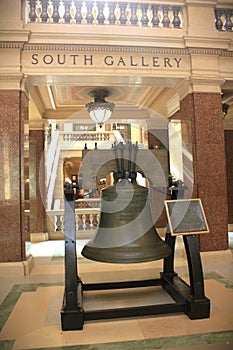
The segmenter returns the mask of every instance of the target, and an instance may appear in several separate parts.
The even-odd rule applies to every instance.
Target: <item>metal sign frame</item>
[[[167,215],[169,225],[172,236],[175,235],[205,234],[210,232],[206,217],[204,211],[202,203],[200,197],[195,199],[187,199],[165,200],[165,207]]]

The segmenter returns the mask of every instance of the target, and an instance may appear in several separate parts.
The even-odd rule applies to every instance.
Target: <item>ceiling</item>
[[[58,78],[53,78],[52,82],[47,76],[47,80],[39,79],[35,79],[30,90],[31,99],[33,100],[40,116],[44,119],[54,119],[58,120],[71,119],[77,119],[86,123],[90,123],[91,121],[86,109],[86,104],[93,101],[93,97],[90,96],[90,92],[95,89],[106,89],[110,92],[106,100],[115,104],[114,112],[111,118],[112,122],[121,120],[123,122],[144,121],[146,120],[152,122],[162,117],[168,118],[179,109],[179,98],[175,88],[179,81],[178,79],[171,79],[167,81],[159,79],[155,79],[136,77],[132,77],[127,79],[118,77],[111,82],[109,77],[101,78],[91,82],[89,78],[79,78],[79,84],[71,77],[65,81]],[[225,118],[224,122],[233,122],[233,82],[226,82],[222,89],[222,98],[223,102],[229,105],[228,112]],[[33,118],[35,117],[35,113],[33,113]]]

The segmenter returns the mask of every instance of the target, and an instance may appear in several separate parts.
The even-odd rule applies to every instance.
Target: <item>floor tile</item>
[[[205,275],[205,289],[206,295],[211,301],[211,313],[209,319],[191,320],[184,314],[161,315],[150,317],[139,317],[124,319],[90,321],[85,323],[82,331],[61,331],[60,314],[64,291],[64,241],[50,241],[31,245],[35,260],[35,266],[29,276],[13,278],[4,277],[0,286],[0,348],[4,350],[42,349],[67,350],[151,350],[158,348],[164,349],[191,350],[219,350],[227,350],[233,344],[233,267],[231,255],[218,253],[216,259],[210,254],[205,254],[203,268]],[[78,264],[79,274],[84,283],[135,280],[158,278],[163,268],[163,261],[152,262],[143,264],[111,264],[97,263],[79,256],[84,240],[78,245]],[[103,309],[166,303],[174,302],[166,292],[160,287],[150,287],[120,290],[84,292],[84,309]],[[188,273],[186,257],[183,248],[182,241],[177,237],[177,247],[175,264],[177,272],[188,282]]]

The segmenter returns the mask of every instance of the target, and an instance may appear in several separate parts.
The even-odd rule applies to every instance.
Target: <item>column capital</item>
[[[21,88],[21,83],[23,75],[22,73],[14,73],[10,74],[10,73],[5,74],[1,73],[0,78],[0,90],[20,90]]]
[[[45,130],[47,126],[48,121],[43,119],[30,119],[29,122],[29,129],[32,130]]]
[[[217,93],[221,94],[222,92],[221,88],[224,82],[224,79],[218,78],[208,78],[198,77],[192,76],[192,77],[185,79],[176,86],[176,90],[179,95],[181,100],[186,96],[189,94],[194,93]]]

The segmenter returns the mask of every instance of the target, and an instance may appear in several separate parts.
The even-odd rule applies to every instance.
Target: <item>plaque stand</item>
[[[193,234],[183,236],[184,246],[186,251],[189,274],[189,285],[182,279],[178,275],[174,270],[174,261],[176,236],[171,236],[170,229],[167,227],[165,240],[172,250],[172,254],[168,257],[164,259],[163,270],[160,274],[160,278],[136,281],[95,283],[84,284],[78,275],[76,244],[75,215],[74,194],[72,185],[66,184],[64,192],[65,198],[64,228],[65,240],[65,288],[62,308],[61,311],[61,325],[63,331],[74,330],[82,330],[85,322],[91,320],[118,318],[166,314],[183,313],[187,314],[190,319],[198,319],[209,318],[210,314],[210,300],[205,296],[203,275],[201,259],[197,240],[195,235]],[[129,288],[151,287],[152,286],[162,286],[165,291],[173,298],[174,302],[164,304],[140,306],[110,309],[89,310],[85,311],[83,307],[83,292],[98,290],[113,290]]]

